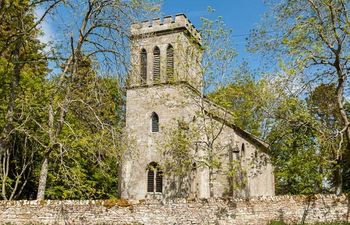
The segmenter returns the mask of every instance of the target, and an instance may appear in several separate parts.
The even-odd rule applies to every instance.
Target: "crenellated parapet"
[[[193,37],[195,41],[201,45],[201,36],[199,32],[187,17],[183,14],[177,14],[174,18],[171,16],[166,16],[162,18],[158,18],[151,20],[144,21],[139,23],[132,24],[131,29],[131,33],[132,37],[137,37],[145,35],[160,35],[166,33],[170,33],[179,30],[187,30],[189,34]]]

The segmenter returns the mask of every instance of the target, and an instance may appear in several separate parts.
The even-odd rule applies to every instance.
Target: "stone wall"
[[[212,224],[219,225],[230,224],[245,225],[249,224],[256,225],[261,225],[266,224],[270,221],[282,219],[287,222],[291,223],[304,221],[308,223],[331,221],[350,221],[349,214],[350,202],[347,196],[322,195],[314,196],[281,196],[260,198],[256,198],[248,200],[230,199],[218,199],[186,200],[181,199],[165,202],[153,201],[149,200],[131,204],[125,200],[81,201],[4,201],[0,201],[0,224],[10,223],[15,224],[26,224],[30,223],[51,224],[126,224],[143,224],[147,225],[170,224]]]

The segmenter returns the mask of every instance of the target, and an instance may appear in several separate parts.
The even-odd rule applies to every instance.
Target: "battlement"
[[[135,37],[135,36],[139,36],[149,34],[155,34],[180,29],[186,29],[195,39],[200,45],[201,43],[201,36],[199,32],[187,17],[183,14],[177,14],[174,19],[172,16],[166,16],[163,18],[158,18],[151,20],[143,21],[139,23],[135,23],[131,25],[131,35]]]

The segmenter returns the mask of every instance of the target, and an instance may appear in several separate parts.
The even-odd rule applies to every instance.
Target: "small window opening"
[[[154,170],[151,168],[148,169],[147,184],[147,192],[153,192],[154,190]]]
[[[141,67],[140,70],[141,84],[146,84],[147,82],[147,53],[145,49],[143,49],[141,50],[140,59],[140,63]]]
[[[167,49],[167,58],[166,71],[168,80],[172,79],[174,74],[174,51],[173,46],[169,44],[168,48]]]
[[[154,162],[148,164],[147,169],[148,170],[147,175],[147,192],[155,192],[162,193],[163,183],[163,173],[158,164]]]
[[[242,157],[245,157],[245,145],[243,142],[241,148],[241,153]]]
[[[159,132],[159,119],[158,115],[154,112],[153,111],[151,118],[151,131],[154,132]]]
[[[153,81],[155,82],[159,82],[160,78],[160,49],[157,47],[155,47],[153,53],[153,58],[154,56],[153,63]]]

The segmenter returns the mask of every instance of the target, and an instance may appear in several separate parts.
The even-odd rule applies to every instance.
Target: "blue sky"
[[[208,17],[214,19],[221,15],[228,28],[232,29],[233,31],[232,41],[238,54],[237,61],[238,63],[244,59],[248,61],[252,67],[256,67],[258,63],[259,57],[255,55],[247,54],[245,47],[247,35],[251,29],[255,27],[260,20],[267,9],[262,0],[163,0],[163,4],[161,10],[165,15],[174,15],[178,13],[184,13],[198,29],[200,26],[200,17]],[[208,13],[208,5],[215,9],[215,12],[211,14]]]
[[[244,60],[246,60],[252,68],[259,68],[260,60],[258,55],[252,55],[246,52],[246,39],[248,36],[250,30],[256,26],[261,19],[263,15],[267,10],[262,0],[163,0],[161,11],[163,15],[175,15],[179,13],[184,13],[198,29],[201,26],[200,17],[206,17],[214,19],[221,15],[228,28],[233,29],[232,39],[232,43],[238,54],[236,61],[237,65]],[[41,25],[45,35],[39,38],[44,42],[52,41],[59,37],[55,28],[60,22],[60,17],[56,17],[57,21],[48,20]],[[208,13],[208,6],[212,7],[216,11],[213,13]],[[37,9],[36,13],[41,16],[44,10]]]

